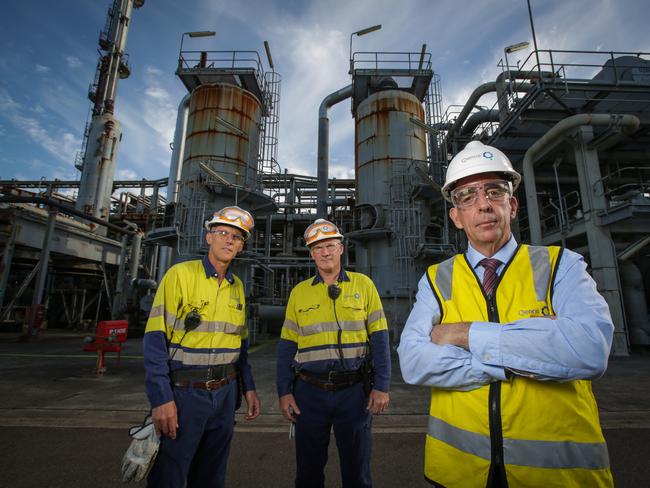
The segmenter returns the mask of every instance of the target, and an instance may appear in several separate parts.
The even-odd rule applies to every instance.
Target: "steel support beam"
[[[599,291],[607,301],[615,327],[612,354],[618,356],[625,356],[629,354],[629,346],[620,284],[616,250],[609,230],[605,227],[598,225],[597,215],[606,209],[607,202],[602,192],[596,191],[601,175],[597,150],[589,145],[594,136],[592,127],[582,126],[577,131],[574,153],[579,182],[585,227],[589,250],[589,259],[592,270],[592,275],[598,286]]]

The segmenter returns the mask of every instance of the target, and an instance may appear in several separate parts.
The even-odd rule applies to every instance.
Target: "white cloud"
[[[66,172],[73,164],[75,154],[80,145],[81,141],[74,135],[61,128],[56,128],[52,130],[46,130],[39,119],[22,115],[27,112],[24,107],[13,99],[10,94],[4,90],[0,90],[0,114],[6,118],[12,125],[21,130],[29,136],[29,138],[60,161],[69,165],[66,169]]]
[[[137,173],[132,170],[128,169],[118,169],[120,170],[116,170],[115,175],[116,179],[121,180],[133,180],[137,178],[138,177]]]
[[[36,64],[34,68],[35,72],[38,73],[47,73],[51,71],[52,70],[48,67],[40,64]]]
[[[66,56],[65,59],[66,62],[69,68],[76,68],[81,66],[82,64],[80,59],[75,56]]]

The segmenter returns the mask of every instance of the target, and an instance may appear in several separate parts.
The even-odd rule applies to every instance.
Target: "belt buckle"
[[[213,390],[217,389],[221,386],[220,384],[221,380],[213,379],[211,379],[205,382],[205,388],[208,390]]]
[[[332,383],[336,382],[335,381],[336,372],[333,370],[329,370],[327,378],[328,378],[328,382]]]

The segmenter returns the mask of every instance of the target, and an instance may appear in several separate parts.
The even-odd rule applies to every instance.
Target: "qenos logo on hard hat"
[[[494,156],[492,152],[486,151],[484,152],[483,152],[482,156],[487,159],[492,160]]]

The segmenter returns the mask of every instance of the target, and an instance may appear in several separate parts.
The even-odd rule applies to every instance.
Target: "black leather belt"
[[[225,377],[218,379],[213,379],[205,381],[201,381],[179,380],[173,381],[173,385],[178,388],[193,388],[211,391],[217,390],[230,383],[231,381],[236,380],[237,376],[237,372],[232,372]]]
[[[193,388],[211,391],[217,390],[226,385],[237,378],[237,374],[236,369],[233,364],[213,366],[209,368],[203,368],[185,369],[177,370],[171,373],[171,378],[173,386],[179,388]]]
[[[303,370],[296,373],[299,378],[307,383],[327,391],[337,391],[351,386],[363,380],[359,370],[351,371],[332,371],[324,373],[314,373]]]
[[[233,364],[213,366],[209,368],[199,368],[182,369],[171,372],[171,378],[173,383],[178,382],[190,381],[191,382],[205,382],[213,380],[220,380],[225,378],[231,374],[237,372]]]

